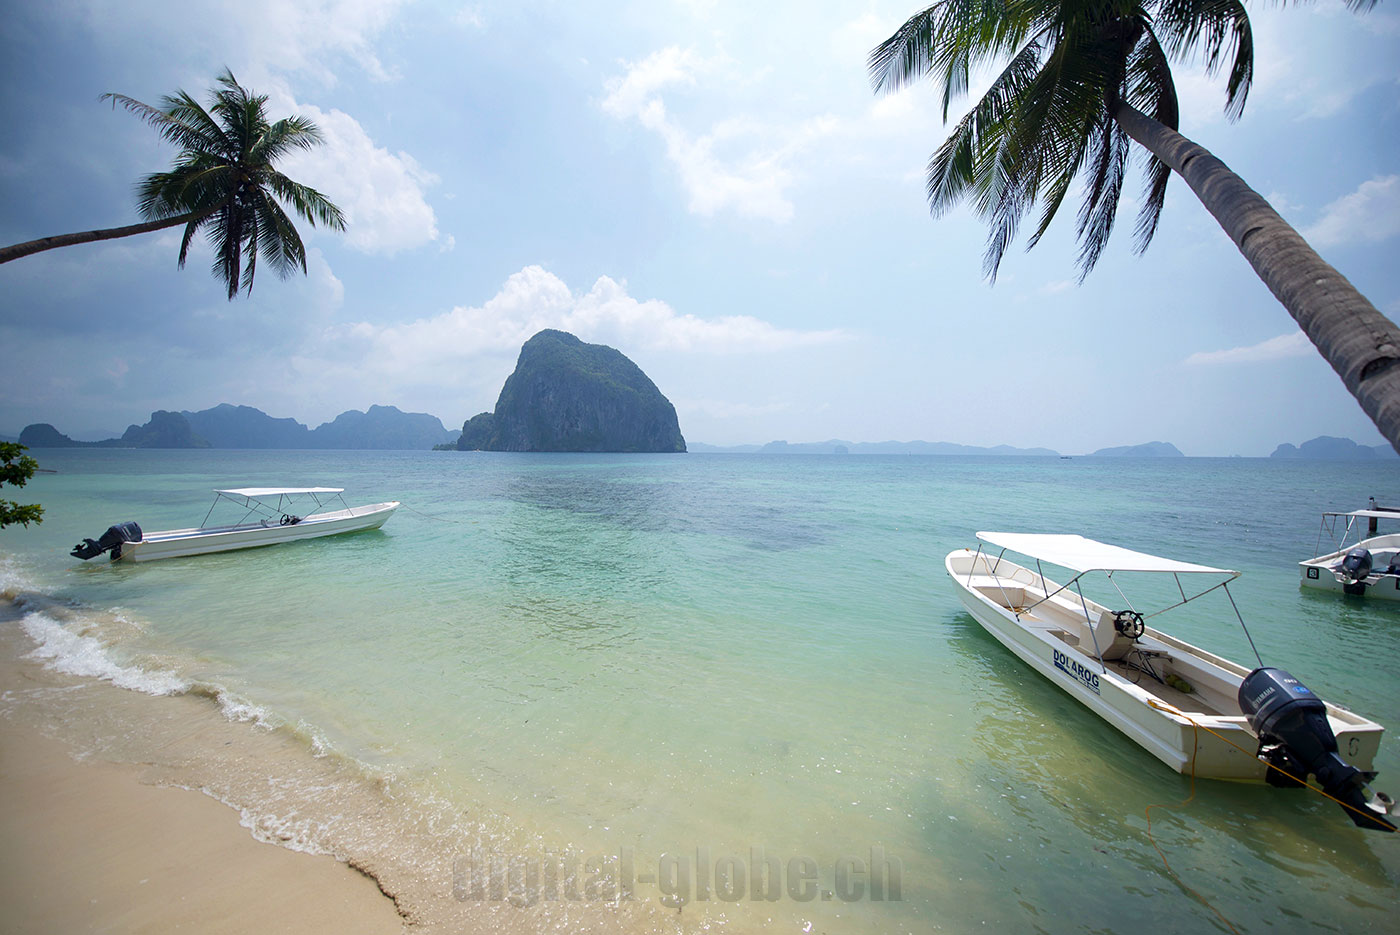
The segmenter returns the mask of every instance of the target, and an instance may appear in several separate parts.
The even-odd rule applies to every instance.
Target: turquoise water
[[[395,799],[433,803],[421,832],[462,877],[462,855],[483,846],[511,867],[531,857],[633,855],[638,901],[668,908],[634,924],[795,931],[963,931],[986,924],[1014,930],[1199,931],[1220,921],[1166,872],[1146,832],[1145,806],[1183,801],[1191,786],[1006,652],[962,611],[941,563],[980,529],[1079,533],[1125,546],[1245,572],[1232,589],[1266,663],[1288,669],[1325,697],[1388,725],[1376,788],[1400,794],[1400,607],[1299,591],[1295,561],[1313,554],[1320,511],[1400,501],[1400,464],[1318,464],[1246,459],[1149,460],[715,455],[582,456],[428,452],[35,451],[44,468],[20,497],[46,506],[43,526],[0,531],[0,587],[17,597],[49,664],[114,680],[145,697],[153,717],[172,694],[213,698],[212,711],[290,736],[310,756],[348,764]],[[1399,839],[1355,830],[1336,807],[1308,793],[1206,781],[1186,808],[1153,811],[1153,835],[1181,879],[1240,929],[1387,929],[1400,877]],[[406,505],[379,531],[278,547],[129,566],[69,559],[72,544],[124,519],[152,530],[198,524],[217,486],[342,485],[351,504],[397,499]],[[775,900],[700,898],[702,863],[724,876],[754,863],[792,873],[815,866],[816,897],[785,891]],[[1207,599],[1158,620],[1168,632],[1248,665],[1254,658],[1227,604]],[[873,859],[899,878],[899,900],[858,897],[835,873],[842,858]],[[338,853],[423,846],[350,834],[327,818],[298,843]],[[482,901],[434,867],[418,884],[452,912]],[[254,784],[223,794],[252,814],[261,807]],[[565,927],[563,916],[522,913],[520,929]],[[307,814],[331,807],[303,788]]]

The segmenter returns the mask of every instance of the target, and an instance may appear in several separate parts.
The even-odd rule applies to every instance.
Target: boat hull
[[[208,528],[196,528],[146,533],[139,542],[122,543],[120,553],[113,559],[125,562],[141,562],[261,547],[289,542],[380,528],[400,505],[397,501],[381,503],[311,515],[292,525],[283,525],[271,522],[248,525]]]
[[[1153,693],[1071,644],[1070,621],[1054,619],[1047,611],[1054,599],[1042,605],[1042,613],[1016,613],[993,600],[974,585],[979,578],[968,563],[987,560],[965,549],[949,555],[945,566],[965,609],[985,630],[1021,660],[1093,711],[1174,771],[1212,779],[1263,781],[1268,767],[1255,756],[1259,743],[1237,703],[1238,687],[1249,669],[1149,628],[1143,641],[1155,648],[1157,664],[1192,683],[1209,704],[1192,711],[1189,694],[1167,701],[1163,696],[1173,694],[1159,687]],[[1384,730],[1381,726],[1329,703],[1326,711],[1342,757],[1361,770],[1370,770]],[[1043,598],[1044,590],[1033,585],[1040,578],[1003,559],[998,566],[997,580],[1012,582],[1014,572],[1024,572],[1027,580],[1013,581],[1033,601]],[[1052,581],[1047,588],[1053,593],[1057,587]],[[1144,676],[1141,681],[1157,687]]]
[[[1305,587],[1347,595],[1381,600],[1400,601],[1400,575],[1371,574],[1364,581],[1349,585],[1338,579],[1332,569],[1341,563],[1347,552],[1354,548],[1365,548],[1375,556],[1386,556],[1378,563],[1382,571],[1389,562],[1389,555],[1400,551],[1400,534],[1389,534],[1361,540],[1348,548],[1300,562],[1300,584]]]

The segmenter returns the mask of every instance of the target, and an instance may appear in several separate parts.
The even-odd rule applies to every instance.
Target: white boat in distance
[[[398,500],[350,508],[342,498],[343,488],[305,487],[297,488],[243,488],[216,490],[214,503],[200,527],[144,533],[136,522],[123,522],[110,527],[98,540],[86,539],[69,554],[85,560],[110,551],[112,560],[139,562],[273,545],[279,543],[380,528],[400,505]],[[219,503],[228,502],[243,510],[243,516],[233,524],[206,525]],[[308,499],[317,511],[301,517],[292,511]],[[339,501],[341,508],[326,510],[327,501]]]
[[[1369,798],[1366,785],[1375,775],[1373,764],[1383,732],[1382,726],[1336,705],[1325,703],[1285,671],[1262,666],[1252,670],[1146,626],[1144,621],[1220,589],[1228,596],[1228,584],[1239,572],[1153,556],[1074,535],[977,532],[977,538],[993,548],[959,549],[947,555],[945,566],[963,605],[980,625],[1027,664],[1088,707],[1173,770],[1205,778],[1271,782],[1275,785],[1296,785],[1287,775],[1303,779],[1313,773],[1328,794],[1338,799],[1358,826],[1395,831],[1384,817],[1394,803],[1381,793]],[[1116,588],[1115,572],[1165,575],[1174,581],[1180,599],[1148,614],[1136,609],[1118,588],[1125,610],[1113,610],[1084,596],[1081,581],[1088,574],[1101,574]],[[1063,585],[1045,577],[1042,562],[1069,569],[1074,576]],[[1003,557],[1008,549],[1034,561],[1022,566]],[[1206,583],[1188,594],[1186,580]]]
[[[1400,532],[1377,535],[1379,520],[1400,521],[1400,510],[1377,506],[1373,497],[1368,509],[1345,512],[1323,512],[1316,549],[1317,557],[1299,562],[1301,585],[1348,595],[1400,601]],[[1361,519],[1366,519],[1368,538],[1360,538]],[[1321,555],[1324,541],[1334,550]]]

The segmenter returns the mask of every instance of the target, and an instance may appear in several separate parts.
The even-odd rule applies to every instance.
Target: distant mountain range
[[[405,413],[392,406],[371,406],[368,411],[349,410],[313,430],[291,418],[274,418],[255,408],[222,404],[199,412],[155,411],[146,425],[131,425],[121,437],[94,442],[75,441],[44,422],[27,426],[19,436],[20,443],[32,448],[85,447],[162,448],[318,449],[431,449],[434,445],[456,440],[458,433],[448,430],[437,417],[422,413]]]
[[[822,442],[800,443],[776,441],[761,445],[747,445],[723,447],[697,443],[690,443],[690,450],[698,452],[758,453],[773,454],[899,454],[944,455],[1022,456],[1059,457],[1059,452],[1046,448],[1021,448],[1005,445],[989,447],[970,446],[946,442],[911,441],[905,442],[891,441],[871,443],[859,443],[835,439]],[[1182,453],[1172,444],[1164,442],[1151,442],[1141,445],[1099,449],[1090,457],[1183,457]]]
[[[833,439],[824,442],[794,443],[775,441],[762,445],[717,446],[700,442],[689,442],[689,449],[694,452],[723,453],[808,454],[899,454],[1069,457],[1047,448],[1018,448],[1005,445],[986,447],[924,441],[861,443]],[[1297,446],[1290,444],[1280,444],[1270,457],[1317,460],[1368,460],[1400,457],[1389,445],[1366,447],[1348,439],[1322,436]],[[1137,445],[1102,448],[1082,457],[1181,458],[1186,456],[1170,442],[1154,441]]]
[[[1172,444],[1167,442],[1154,441],[1139,445],[1114,447],[1100,449],[1092,453],[1092,457],[1132,457],[1136,458],[1149,457],[1184,457],[1183,453]]]
[[[1348,438],[1320,436],[1296,446],[1289,443],[1280,444],[1269,457],[1277,459],[1354,461],[1361,460],[1393,459],[1400,456],[1390,445],[1368,446],[1361,445]]]
[[[274,418],[255,408],[223,404],[197,412],[156,412],[145,426],[130,426],[121,437],[97,442],[77,442],[46,423],[27,426],[18,438],[0,434],[0,441],[17,441],[31,448],[79,447],[232,448],[255,449],[428,449],[438,445],[456,448],[461,432],[447,429],[437,417],[422,413],[405,413],[392,406],[372,406],[365,412],[350,410],[313,430],[291,418]],[[1063,457],[1050,448],[982,447],[943,442],[912,441],[856,442],[834,439],[820,442],[794,443],[775,441],[762,445],[717,446],[700,442],[686,443],[690,451],[706,453],[824,454],[880,455],[899,454]],[[1297,445],[1281,443],[1269,457],[1276,459],[1351,461],[1389,460],[1400,457],[1389,445],[1365,446],[1346,438],[1320,436]],[[1182,452],[1169,442],[1150,442],[1146,444],[1098,449],[1087,457],[1184,457]]]
[[[942,442],[912,441],[856,442],[835,439],[822,442],[792,443],[785,441],[774,441],[761,445],[718,446],[695,442],[688,443],[689,450],[696,452],[729,453],[799,454],[913,454],[936,455],[1007,455],[1056,456],[1058,452],[1043,448],[1022,449],[1004,445],[989,448]]]

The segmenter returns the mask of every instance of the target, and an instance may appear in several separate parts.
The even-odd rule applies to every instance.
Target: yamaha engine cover
[[[124,542],[140,542],[143,535],[141,528],[136,522],[129,521],[112,525],[98,540],[84,539],[82,543],[74,546],[70,554],[85,561],[105,552],[112,551],[112,559],[120,558],[121,546]]]
[[[1291,785],[1313,773],[1327,794],[1342,802],[1349,818],[1360,827],[1392,831],[1397,828],[1384,817],[1384,811],[1369,804],[1365,791],[1367,782],[1371,777],[1339,757],[1337,740],[1328,722],[1325,703],[1307,687],[1284,670],[1268,667],[1254,669],[1243,681],[1238,692],[1239,705],[1260,741],[1260,758],[1270,766],[1267,777],[1273,785]],[[1274,776],[1276,770],[1292,774]]]
[[[1341,563],[1340,570],[1344,576],[1354,582],[1366,579],[1372,571],[1373,562],[1371,554],[1367,548],[1355,547],[1348,552]]]

